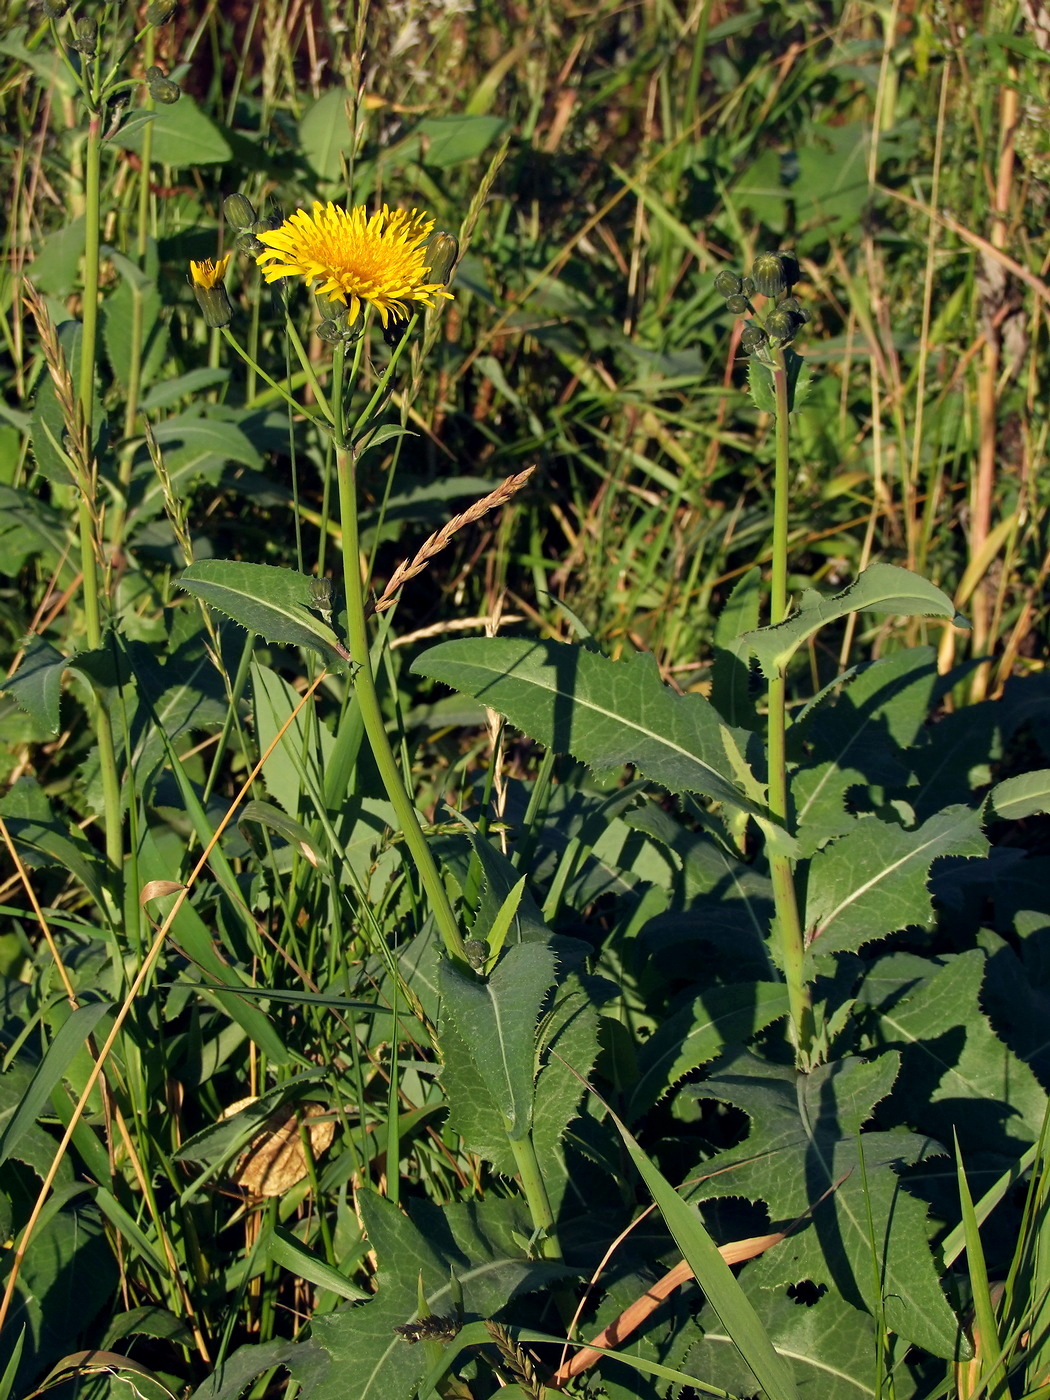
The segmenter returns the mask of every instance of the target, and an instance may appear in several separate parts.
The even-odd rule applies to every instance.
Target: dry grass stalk
[[[379,613],[392,606],[399,590],[407,581],[424,571],[432,558],[445,548],[457,532],[507,501],[523,487],[535,471],[534,466],[507,478],[493,491],[447,522],[441,529],[430,536],[411,561],[403,561],[395,570],[382,595],[374,605],[373,612]]]
[[[31,282],[24,280],[23,300],[35,321],[46,363],[55,387],[56,395],[62,413],[66,434],[65,442],[54,444],[65,457],[74,482],[88,503],[93,515],[95,494],[90,447],[84,415],[55,326],[45,302]]]

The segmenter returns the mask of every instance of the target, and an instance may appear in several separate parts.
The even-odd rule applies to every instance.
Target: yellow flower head
[[[348,308],[348,324],[355,323],[364,303],[374,305],[385,329],[391,316],[395,321],[409,317],[412,302],[433,306],[435,296],[452,298],[440,282],[426,281],[429,268],[426,244],[435,224],[419,211],[390,210],[386,205],[369,217],[362,205],[349,212],[335,205],[314,203],[312,215],[299,209],[276,230],[257,233],[265,248],[256,258],[267,283],[289,276],[303,276],[315,292],[343,302]]]
[[[190,265],[193,286],[209,289],[213,288],[223,280],[231,255],[227,254],[215,265],[210,258],[197,262],[191,260]]]

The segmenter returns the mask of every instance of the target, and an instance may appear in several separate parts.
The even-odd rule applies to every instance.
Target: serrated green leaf
[[[876,1386],[876,1328],[869,1314],[850,1305],[832,1290],[809,1306],[784,1291],[761,1289],[751,1282],[754,1272],[747,1268],[740,1278],[746,1293],[751,1297],[776,1351],[790,1364],[801,1396],[820,1396],[820,1400],[881,1400],[887,1391]],[[683,1369],[734,1394],[746,1394],[753,1383],[733,1343],[710,1308],[703,1309],[698,1320],[703,1336],[688,1353]],[[902,1367],[894,1375],[894,1400],[906,1400],[918,1392],[918,1378]]]
[[[987,853],[988,843],[980,829],[980,814],[972,809],[954,805],[928,819],[921,827],[911,830],[870,817],[858,819],[849,833],[816,853],[811,861],[807,889],[806,920],[810,958],[844,950],[857,951],[865,944],[911,925],[928,926],[934,913],[927,882],[932,861],[944,856],[980,857]]]
[[[320,653],[329,667],[336,671],[345,669],[345,662],[338,651],[341,646],[335,633],[310,609],[314,598],[311,578],[293,570],[239,561],[209,560],[192,564],[183,573],[177,584],[269,642],[306,646]]]
[[[797,1390],[789,1370],[775,1351],[754,1309],[693,1208],[687,1204],[649,1159],[624,1124],[610,1111],[611,1117],[625,1144],[635,1166],[652,1195],[664,1221],[711,1305],[757,1379],[769,1400],[797,1400]]]
[[[662,1023],[638,1053],[639,1078],[633,1087],[627,1112],[634,1119],[655,1103],[688,1072],[715,1059],[726,1046],[742,1045],[761,1029],[771,1024],[788,1011],[786,988],[782,984],[759,982],[735,985],[717,985]]]
[[[898,1055],[888,1053],[869,1063],[854,1057],[820,1067],[808,1075],[762,1061],[744,1051],[700,1085],[682,1092],[739,1107],[751,1121],[751,1132],[740,1145],[705,1162],[705,1178],[692,1195],[697,1199],[732,1195],[765,1202],[775,1222],[788,1223],[811,1211],[812,1219],[750,1266],[765,1287],[781,1287],[805,1280],[835,1288],[840,1296],[874,1313],[881,1306],[891,1331],[943,1358],[954,1356],[958,1325],[941,1291],[929,1246],[925,1206],[904,1191],[897,1170],[923,1154],[927,1140],[906,1133],[859,1133],[875,1106],[891,1092],[899,1069]],[[871,1230],[878,1256],[873,1264]]]
[[[857,579],[839,594],[826,598],[809,589],[802,594],[798,611],[782,623],[750,632],[742,638],[769,679],[781,673],[796,650],[823,626],[852,613],[870,611],[882,614],[933,616],[951,619],[956,617],[954,605],[941,590],[918,575],[893,565],[877,563],[862,572]]]
[[[0,683],[0,689],[9,695],[39,726],[52,733],[57,733],[60,725],[59,704],[62,677],[69,661],[44,638],[36,636],[27,644],[22,660],[15,674]]]
[[[996,1036],[979,1005],[987,958],[982,949],[973,949],[953,957],[911,995],[889,1003],[879,1016],[879,1041],[900,1050],[904,1072],[895,1095],[907,1120],[949,1144],[955,1132],[965,1153],[1020,1150],[1038,1138],[1047,1097],[1031,1069]]]
[[[748,372],[749,386],[757,408],[775,416],[776,412],[775,378],[773,368],[756,354],[749,354],[748,359]],[[811,375],[808,363],[789,346],[783,350],[787,372],[788,412],[794,412],[805,395],[810,383]]]
[[[1001,820],[1019,820],[1033,815],[1050,813],[1050,769],[1043,769],[1005,779],[995,785],[989,794],[988,800],[995,817]]]
[[[370,1303],[350,1306],[312,1321],[312,1341],[330,1354],[333,1363],[324,1382],[311,1392],[310,1400],[347,1400],[348,1377],[353,1376],[352,1400],[405,1400],[413,1395],[429,1363],[425,1347],[408,1342],[393,1329],[417,1319],[419,1279],[430,1314],[455,1317],[456,1308],[450,1270],[454,1270],[466,1311],[488,1318],[519,1293],[547,1286],[568,1272],[564,1267],[511,1256],[500,1229],[495,1239],[483,1228],[464,1231],[463,1224],[494,1214],[502,1220],[510,1203],[486,1200],[475,1207],[453,1206],[422,1214],[428,1228],[423,1229],[390,1202],[370,1191],[359,1191],[358,1200],[366,1235],[379,1261],[377,1297]],[[450,1249],[443,1243],[451,1232],[454,1243]]]
[[[676,695],[663,684],[652,656],[634,652],[622,661],[611,661],[592,650],[563,643],[507,638],[485,638],[441,643],[418,658],[411,669],[474,696],[506,716],[514,726],[558,752],[569,753],[596,770],[607,771],[632,762],[641,774],[675,792],[698,792],[755,815],[761,811],[735,783],[725,744],[740,746],[746,735],[724,727],[712,705],[699,694]]]
[[[521,1139],[531,1127],[536,1061],[536,1029],[542,1003],[554,979],[554,953],[541,943],[521,943],[508,949],[491,976],[483,981],[473,980],[444,959],[439,968],[443,1015],[451,1019],[502,1118],[508,1138]]]

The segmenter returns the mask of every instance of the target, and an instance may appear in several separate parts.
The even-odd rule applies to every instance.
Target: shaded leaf
[[[562,643],[503,637],[445,642],[425,652],[413,665],[413,670],[461,690],[502,713],[519,729],[560,753],[568,753],[601,772],[633,763],[641,774],[675,792],[699,792],[752,814],[760,811],[736,783],[726,745],[739,751],[739,740],[747,736],[724,727],[712,705],[699,694],[676,695],[662,683],[653,656],[637,652],[616,663],[589,649]]]
[[[719,1154],[704,1165],[708,1174],[692,1196],[737,1196],[765,1202],[775,1223],[787,1224],[811,1210],[812,1218],[782,1243],[751,1265],[765,1286],[783,1286],[806,1280],[834,1288],[844,1299],[875,1313],[880,1293],[888,1326],[900,1336],[944,1358],[953,1356],[958,1326],[940,1288],[927,1240],[926,1207],[903,1190],[898,1169],[922,1156],[927,1144],[920,1138],[904,1133],[859,1133],[877,1104],[891,1092],[899,1069],[899,1056],[889,1053],[870,1063],[853,1057],[821,1067],[807,1075],[740,1053],[703,1084],[682,1092],[740,1107],[751,1121],[751,1131],[740,1146]],[[878,1263],[873,1264],[870,1217]]]
[[[815,854],[810,865],[806,911],[810,956],[821,956],[843,950],[857,951],[865,944],[911,925],[927,926],[932,920],[932,902],[927,884],[931,863],[941,856],[977,857],[986,854],[989,845],[980,828],[979,812],[956,805],[929,818],[920,828],[911,830],[872,818],[859,819],[848,834]]]

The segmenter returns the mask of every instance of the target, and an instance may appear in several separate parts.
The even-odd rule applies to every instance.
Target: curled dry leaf
[[[299,1130],[300,1121],[307,1125],[312,1152],[315,1158],[327,1151],[334,1138],[335,1125],[322,1104],[308,1103],[297,1105],[288,1103],[282,1106],[269,1117],[233,1167],[230,1179],[255,1195],[269,1197],[280,1196],[307,1175],[307,1165]],[[254,1097],[248,1097],[231,1104],[222,1116],[227,1119],[256,1101]]]
[[[159,879],[147,882],[142,888],[139,901],[140,906],[145,906],[149,901],[179,892],[186,887],[180,882]]]

